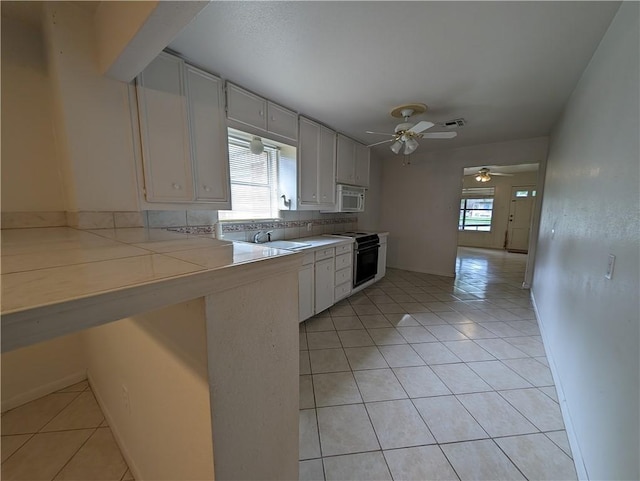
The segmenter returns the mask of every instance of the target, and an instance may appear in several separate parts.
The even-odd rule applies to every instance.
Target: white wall
[[[459,203],[464,167],[481,167],[487,165],[511,165],[529,163],[542,163],[546,161],[547,137],[542,137],[434,152],[417,151],[411,158],[411,164],[403,167],[403,158],[390,153],[382,158],[382,184],[380,228],[389,231],[387,266],[447,276],[454,276],[457,247]]]
[[[45,2],[43,25],[45,43],[51,75],[56,119],[58,126],[57,133],[63,165],[68,206],[70,211],[136,211],[138,207],[134,151],[128,93],[128,84],[102,76],[98,70],[96,55],[96,34],[93,19],[93,6],[88,2]]]
[[[640,451],[639,352],[639,207],[639,128],[639,3],[624,1],[572,95],[551,137],[533,290],[545,341],[555,372],[557,385],[564,394],[563,403],[575,436],[574,453],[580,452],[590,479],[640,479],[638,455]],[[617,256],[612,280],[604,278],[609,254]],[[578,456],[579,471],[583,470]]]
[[[79,334],[72,334],[5,353],[0,356],[1,373],[2,412],[11,409],[80,381],[86,378],[86,364],[82,341]]]
[[[462,246],[486,248],[501,249],[504,247],[505,234],[508,228],[508,223],[511,201],[511,190],[513,186],[536,185],[538,178],[538,171],[515,174],[512,176],[491,176],[491,181],[480,184],[475,179],[473,175],[463,177],[463,188],[484,187],[495,187],[492,221],[492,227],[490,232],[476,231],[460,231],[458,235],[458,245]]]
[[[2,101],[1,105],[2,133],[1,153],[2,161],[2,197],[1,208],[3,212],[13,212],[62,211],[66,210],[64,191],[54,140],[51,89],[41,33],[39,28],[2,16],[1,36]]]
[[[136,479],[171,480],[198,480],[213,479],[213,455],[207,360],[207,343],[205,323],[204,300],[201,298],[83,331],[89,377],[94,392],[122,449]],[[130,409],[123,402],[122,386],[127,387]]]

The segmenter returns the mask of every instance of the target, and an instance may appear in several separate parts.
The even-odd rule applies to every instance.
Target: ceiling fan
[[[491,175],[498,176],[513,176],[513,174],[501,173],[496,172],[492,173],[491,173],[489,168],[484,167],[479,170],[475,175],[475,180],[479,182],[487,182],[491,180]]]
[[[387,135],[393,138],[369,145],[368,147],[379,145],[388,142],[393,142],[389,148],[398,155],[404,146],[403,154],[408,155],[414,152],[419,146],[417,139],[425,138],[432,139],[450,139],[457,136],[457,132],[441,132],[423,133],[436,125],[428,121],[420,121],[416,123],[408,122],[411,116],[424,113],[427,109],[426,104],[417,104],[407,104],[396,107],[391,112],[391,116],[404,119],[404,121],[396,126],[393,134],[368,131],[365,133],[380,135]]]

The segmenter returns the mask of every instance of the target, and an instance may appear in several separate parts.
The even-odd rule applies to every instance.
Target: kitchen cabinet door
[[[355,148],[354,171],[354,185],[365,187],[369,187],[370,167],[370,148],[360,143],[354,143]]]
[[[193,189],[187,113],[187,102],[184,84],[184,61],[171,55],[162,53],[151,62],[139,76],[136,87],[138,106],[146,200],[150,202],[187,202],[193,200]]]
[[[333,257],[315,263],[315,312],[316,314],[328,308],[334,304],[335,263],[334,263],[335,259]]]
[[[320,130],[319,148],[318,167],[318,200],[320,204],[335,204],[335,200],[336,190],[335,186],[336,166],[336,132],[321,125]]]
[[[267,131],[267,100],[230,83],[227,83],[227,117],[232,120],[258,128]]]
[[[303,117],[299,117],[298,175],[299,203],[301,208],[320,210],[323,207],[330,208],[335,202],[335,163],[336,135],[334,131]]]
[[[298,177],[298,184],[300,204],[318,205],[318,158],[320,134],[320,125],[307,119],[300,117],[299,122]]]
[[[267,109],[268,113],[267,124],[267,128],[268,132],[273,133],[290,140],[295,141],[298,139],[298,122],[296,113],[268,101]]]
[[[309,264],[302,267],[299,272],[299,323],[313,316],[314,312],[314,292],[315,288],[314,269],[314,264]]]
[[[195,173],[195,192],[196,200],[210,202],[220,209],[231,209],[228,163],[227,131],[224,119],[222,81],[215,77],[190,66],[186,66],[186,70],[188,106],[192,156]]]
[[[355,179],[355,142],[348,138],[338,133],[337,140],[336,167],[336,177],[337,183],[354,185]]]

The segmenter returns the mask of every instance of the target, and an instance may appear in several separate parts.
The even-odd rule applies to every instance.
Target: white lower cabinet
[[[352,291],[353,273],[353,244],[343,245],[336,248],[335,277],[334,302],[336,302],[350,295]]]
[[[330,307],[334,304],[334,291],[335,257],[329,258],[316,262],[315,267],[315,313],[318,313]]]
[[[309,251],[305,254],[302,266],[299,271],[299,322],[302,322],[316,314],[320,313],[330,307],[336,302],[350,295],[352,291],[353,244],[343,244],[336,247],[326,247]]]
[[[315,291],[314,266],[313,261],[307,265],[303,265],[299,272],[299,321],[301,322],[309,318],[314,315],[314,297]]]

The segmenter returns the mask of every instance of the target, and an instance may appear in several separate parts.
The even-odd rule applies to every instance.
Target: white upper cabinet
[[[319,140],[319,125],[300,116],[299,123],[298,171],[299,203],[301,207],[305,204],[314,205],[318,205],[318,174],[317,170],[318,162]]]
[[[250,131],[257,134],[270,133],[294,141],[298,140],[297,123],[297,114],[235,85],[227,82],[227,119],[254,128]]]
[[[162,53],[138,76],[137,92],[146,194],[147,202],[180,202],[191,201],[193,197],[193,189],[187,113],[187,104],[184,86],[184,64],[182,60],[170,55]]]
[[[295,142],[298,138],[298,127],[297,114],[276,104],[268,101],[267,104],[267,110],[268,114],[267,119],[267,131],[282,136]]]
[[[343,135],[338,134],[337,139],[337,164],[336,179],[337,183],[368,187],[369,183],[369,148]]]
[[[318,182],[319,200],[320,204],[335,204],[336,200],[336,185],[335,181],[336,165],[336,132],[323,126],[320,126],[320,137],[318,167]]]
[[[227,117],[232,120],[267,131],[267,100],[232,84],[227,83]]]
[[[230,208],[227,135],[224,117],[222,84],[221,80],[186,64],[180,58],[162,52],[137,78],[137,95],[143,163],[145,198],[147,202],[206,204],[219,209]]]
[[[299,209],[318,210],[335,204],[335,163],[336,137],[335,132],[311,120],[299,117],[298,170]]]
[[[222,81],[215,77],[190,66],[186,66],[186,71],[190,128],[193,162],[195,173],[195,200],[220,203],[227,203],[229,199],[229,183],[227,133],[224,116],[224,101]]]

